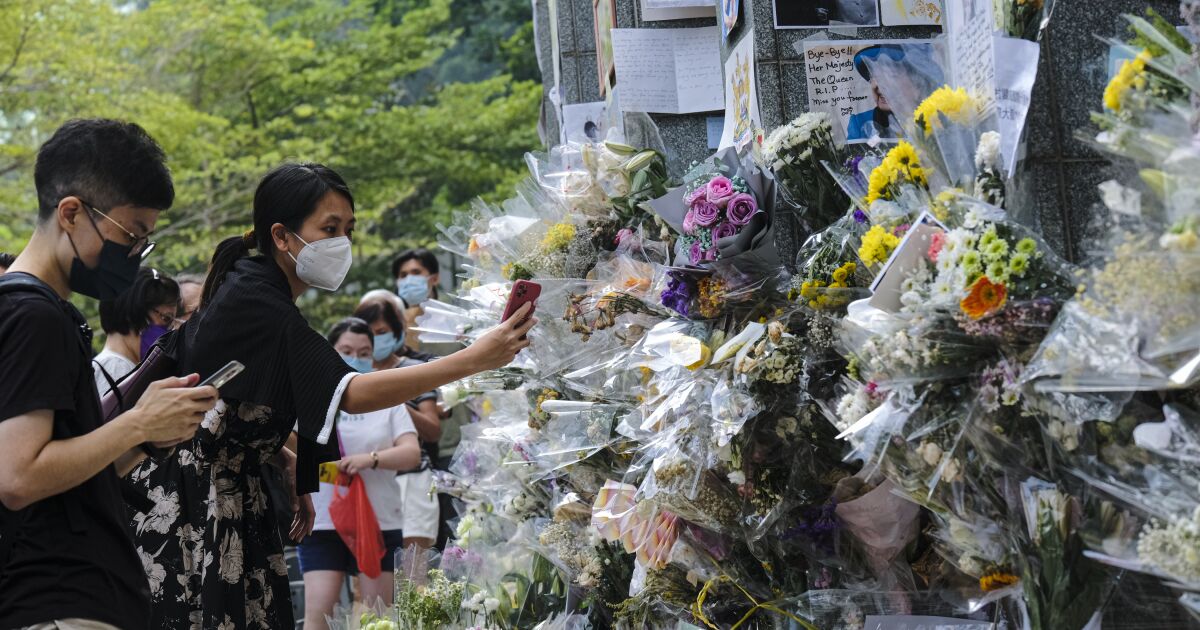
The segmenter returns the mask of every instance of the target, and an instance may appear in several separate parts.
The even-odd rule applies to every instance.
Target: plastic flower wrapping
[[[396,617],[403,627],[568,628],[931,628],[1065,630],[1185,626],[1200,610],[1200,345],[1197,296],[1200,190],[1194,101],[1200,94],[1191,48],[1153,17],[1135,20],[1129,45],[1143,51],[1106,94],[1094,143],[1130,161],[1129,177],[1104,184],[1109,233],[1078,267],[1062,259],[1047,245],[1001,159],[997,117],[967,91],[945,84],[924,95],[880,79],[907,140],[850,154],[834,146],[823,118],[809,114],[771,133],[758,159],[725,151],[671,179],[662,152],[617,144],[569,145],[529,159],[531,175],[504,204],[478,205],[443,228],[442,246],[467,258],[460,294],[429,304],[418,324],[424,335],[467,342],[497,322],[512,282],[523,278],[543,285],[531,346],[510,366],[442,388],[446,404],[470,404],[476,415],[438,486],[457,506],[456,537],[437,563],[411,556],[399,561]],[[777,208],[798,211],[808,231],[793,263],[784,267],[772,240]],[[1027,36],[1047,7],[1015,0],[1002,10],[1010,33]],[[889,76],[886,57],[872,74]]]

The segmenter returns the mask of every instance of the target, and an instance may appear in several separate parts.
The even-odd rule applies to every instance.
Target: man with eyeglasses
[[[83,316],[67,301],[74,292],[96,299],[114,298],[131,285],[143,258],[155,248],[150,238],[160,212],[173,204],[174,189],[162,150],[144,130],[131,123],[98,119],[69,121],[39,149],[34,176],[39,205],[38,223],[30,242],[0,281],[0,374],[0,592],[0,627],[48,630],[144,629],[149,626],[150,589],[145,567],[153,558],[140,557],[133,544],[118,479],[145,457],[141,445],[169,446],[193,437],[204,416],[216,403],[215,389],[196,387],[197,375],[154,382],[133,409],[104,424],[89,361],[91,332]],[[171,508],[167,497],[154,510]]]

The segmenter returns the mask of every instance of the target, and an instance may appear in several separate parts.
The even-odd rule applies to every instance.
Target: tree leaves
[[[542,89],[533,81],[515,81],[508,75],[489,76],[475,83],[456,83],[464,74],[436,80],[442,60],[452,48],[456,65],[476,63],[480,68],[528,67],[534,51],[503,50],[504,63],[495,63],[495,42],[515,38],[529,18],[527,1],[515,0],[155,0],[139,11],[96,0],[38,0],[0,4],[0,225],[0,251],[19,251],[33,230],[37,210],[31,172],[37,148],[62,122],[74,117],[107,116],[139,122],[165,147],[177,186],[176,204],[160,218],[154,264],[170,271],[203,270],[217,242],[249,227],[254,186],[267,170],[285,160],[318,161],[341,171],[354,190],[360,227],[354,251],[379,277],[372,283],[360,278],[363,290],[391,285],[382,261],[403,247],[435,243],[435,225],[479,195],[495,200],[507,195],[524,174],[523,153],[537,146],[536,124]],[[321,321],[335,316],[316,298],[305,302],[307,311]],[[472,30],[471,46],[462,46],[464,30]]]

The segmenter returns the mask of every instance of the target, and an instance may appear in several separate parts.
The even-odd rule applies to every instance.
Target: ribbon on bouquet
[[[760,603],[745,589],[727,575],[722,574],[707,581],[692,606],[691,611],[695,618],[714,630],[719,630],[718,626],[711,622],[703,612],[703,607],[710,590],[717,584],[721,582],[729,582],[743,594],[754,606],[745,613],[738,622],[731,626],[731,630],[736,630],[756,614],[760,610],[764,610],[784,616],[798,623],[807,630],[819,630],[816,626],[804,619],[766,602]]]

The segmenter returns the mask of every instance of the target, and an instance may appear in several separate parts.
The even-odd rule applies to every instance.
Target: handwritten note
[[[851,42],[827,42],[805,42],[804,55],[810,111],[823,111],[829,113],[835,121],[839,121],[841,132],[840,137],[845,138],[851,116],[859,112],[874,109],[870,85],[856,70],[854,62],[855,54],[872,42],[855,41]]]
[[[1009,174],[1013,173],[1017,160],[1020,140],[1030,105],[1040,52],[1039,46],[1035,43],[994,34],[995,19],[991,0],[946,0],[946,14],[952,75],[956,85],[964,87],[979,99],[981,111],[994,108],[998,121],[1004,170]]]
[[[949,37],[949,52],[955,85],[967,89],[979,102],[981,111],[993,107],[995,100],[996,76],[995,54],[992,37],[995,25],[992,0],[947,0],[947,26]]]
[[[683,114],[720,110],[725,105],[719,47],[719,27],[689,29],[613,29],[613,45],[618,81],[622,88],[621,111]]]
[[[1013,174],[1018,155],[1018,143],[1029,111],[1041,47],[1037,43],[1015,38],[996,36],[994,41],[995,59],[996,96],[995,103],[1001,137],[1001,151],[1006,173]]]

